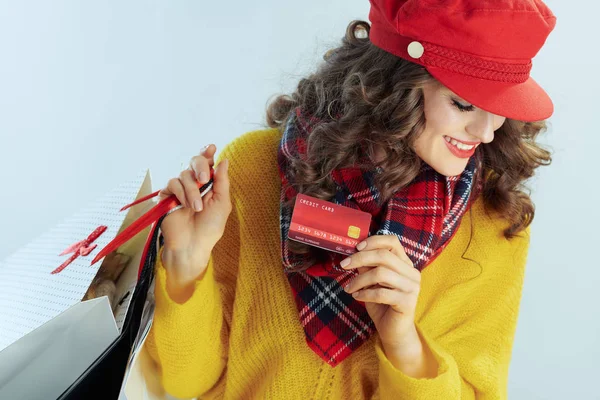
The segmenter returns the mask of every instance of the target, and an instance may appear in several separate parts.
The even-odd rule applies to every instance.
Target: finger
[[[179,179],[183,185],[187,202],[197,213],[203,209],[203,203],[202,198],[200,194],[194,172],[188,169],[181,172]]]
[[[364,241],[368,244],[363,250],[367,249],[380,248],[386,248],[394,254],[412,266],[413,265],[412,261],[408,256],[397,235],[389,234],[384,235],[375,235],[368,238]]]
[[[411,278],[419,282],[421,278],[421,273],[415,268],[411,260],[407,255],[397,235],[374,235],[362,241],[367,245],[359,251],[362,252],[379,248],[383,248],[388,250],[402,260],[411,267],[412,271],[407,272]]]
[[[409,293],[419,292],[419,284],[405,276],[401,275],[390,269],[382,267],[377,267],[363,274],[357,275],[344,289],[347,293],[352,293],[375,285],[396,290],[400,290]]]
[[[218,201],[229,202],[230,204],[230,191],[229,168],[229,159],[223,159],[215,168],[213,188],[214,196]]]
[[[414,295],[387,288],[377,288],[373,289],[365,289],[352,294],[353,298],[359,301],[390,305],[394,311],[407,314],[413,314],[415,307],[415,301],[416,297]]]
[[[416,282],[420,282],[420,273],[410,265],[390,251],[384,248],[376,248],[378,249],[366,250],[362,250],[349,256],[350,263],[342,267],[342,268],[347,270],[364,266],[381,266],[388,268],[397,273],[403,275]],[[418,276],[416,276],[415,271],[417,272]]]
[[[200,155],[192,157],[190,161],[190,168],[194,171],[196,179],[203,184],[208,182],[210,178],[210,170],[214,165],[214,155],[216,151],[216,146],[210,144],[201,151]]]
[[[185,207],[189,207],[186,200],[185,192],[183,186],[181,182],[178,178],[173,178],[168,181],[167,187],[162,189],[159,193],[159,201],[160,201],[174,194],[181,204]]]

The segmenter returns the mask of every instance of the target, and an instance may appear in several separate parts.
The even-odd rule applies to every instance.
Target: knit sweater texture
[[[334,369],[316,355],[307,345],[294,300],[281,261],[279,207],[281,185],[277,167],[277,150],[282,136],[277,129],[262,129],[243,134],[224,147],[218,156],[217,163],[226,157],[230,162],[230,189],[233,208],[221,239],[212,251],[205,275],[195,282],[193,295],[181,305],[170,298],[166,290],[166,271],[161,262],[162,247],[156,268],[156,308],[153,325],[146,344],[148,351],[158,365],[163,386],[167,392],[179,398],[224,399],[428,399],[505,399],[507,395],[507,378],[519,308],[529,243],[529,228],[510,241],[504,238],[501,231],[509,225],[505,220],[485,210],[480,197],[465,215],[455,235],[439,257],[423,270],[415,322],[424,344],[430,348],[439,366],[436,377],[416,379],[395,368],[387,358],[376,333]]]

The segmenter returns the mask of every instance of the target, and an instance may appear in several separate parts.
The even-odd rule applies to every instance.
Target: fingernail
[[[347,258],[345,259],[340,262],[340,266],[343,268],[350,264],[350,258]]]
[[[365,248],[366,246],[366,242],[364,241],[360,243],[357,246],[357,248],[359,251]]]
[[[195,200],[194,203],[194,210],[198,212],[202,210],[202,202],[199,200]]]
[[[200,182],[202,183],[206,183],[208,180],[208,174],[204,171],[203,170],[200,174]]]

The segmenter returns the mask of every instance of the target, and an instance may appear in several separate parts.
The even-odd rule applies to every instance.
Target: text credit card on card
[[[288,238],[300,242],[327,250],[343,254],[352,254],[356,252],[356,245],[368,237],[372,214],[302,194],[298,194],[296,198]]]

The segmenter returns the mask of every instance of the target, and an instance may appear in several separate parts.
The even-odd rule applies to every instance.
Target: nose
[[[467,124],[466,129],[467,133],[476,138],[483,143],[490,143],[494,138],[494,121],[495,115],[489,112],[480,109],[474,114],[476,114],[473,120],[472,120]]]

